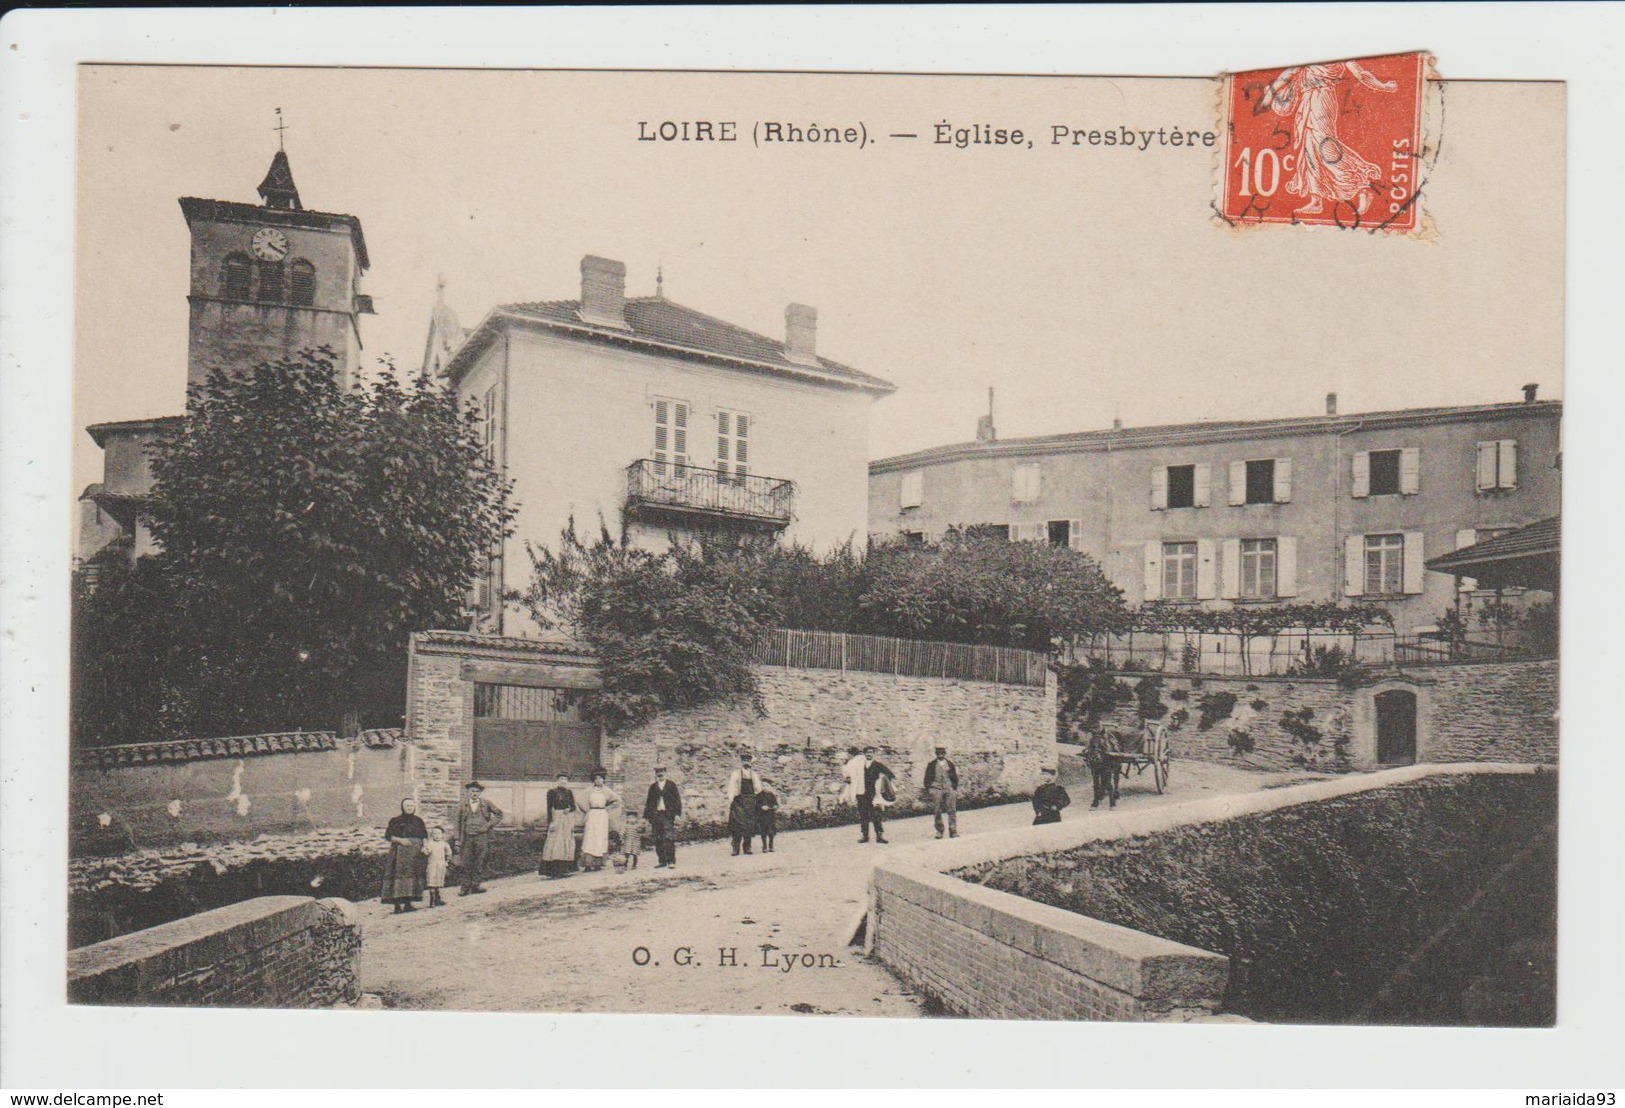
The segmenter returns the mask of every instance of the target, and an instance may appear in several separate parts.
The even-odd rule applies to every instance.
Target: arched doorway
[[[1404,689],[1394,689],[1378,693],[1375,697],[1377,732],[1377,762],[1381,765],[1414,764],[1417,756],[1417,698],[1414,692]]]

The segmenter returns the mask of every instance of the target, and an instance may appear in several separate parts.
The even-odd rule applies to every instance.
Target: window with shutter
[[[1364,594],[1372,596],[1391,596],[1400,594],[1404,587],[1404,536],[1400,534],[1378,534],[1364,536]]]
[[[1193,468],[1193,506],[1200,508],[1211,506],[1211,466],[1198,463]]]
[[[1261,539],[1244,539],[1240,541],[1240,596],[1250,599],[1269,599],[1277,596],[1277,541],[1273,538]]]
[[[1370,496],[1370,473],[1371,453],[1366,451],[1355,452],[1352,458],[1351,485],[1351,497],[1356,498],[1364,498]]]
[[[1400,494],[1401,453],[1399,449],[1370,451],[1369,456],[1369,494],[1373,496]]]
[[[222,296],[227,299],[246,301],[251,298],[251,284],[252,262],[246,255],[234,254],[224,259],[222,281]]]
[[[1067,544],[1071,550],[1082,552],[1083,548],[1083,520],[1068,520],[1068,537]]]
[[[1196,506],[1196,465],[1178,465],[1166,467],[1166,507],[1171,508],[1190,508]]]
[[[315,298],[315,267],[308,261],[301,259],[292,263],[289,273],[290,279],[290,302],[296,306],[312,306]]]
[[[1416,495],[1420,490],[1420,449],[1413,446],[1400,450],[1400,467],[1399,490],[1402,495]]]
[[[1040,468],[1036,465],[1019,465],[1013,470],[1012,485],[1012,496],[1015,501],[1024,503],[1035,501],[1039,498],[1041,483]]]
[[[900,508],[904,510],[921,506],[923,502],[923,473],[909,473],[902,476],[900,486]]]
[[[670,471],[686,467],[688,463],[687,443],[689,406],[686,402],[660,398],[653,401],[655,421],[652,457],[655,472],[663,477]]]
[[[1244,462],[1244,504],[1268,504],[1276,502],[1276,464],[1274,459],[1263,459]]]
[[[1151,488],[1151,510],[1160,510],[1168,508],[1168,466],[1153,466],[1151,472],[1152,481]]]
[[[1289,503],[1292,498],[1292,460],[1288,458],[1278,458],[1273,460],[1273,503]]]
[[[493,385],[484,394],[481,404],[481,414],[480,435],[483,455],[486,462],[493,467],[498,466],[500,456],[498,447],[500,403],[499,386]]]
[[[281,303],[284,299],[284,266],[279,262],[258,262],[256,266],[256,279],[255,300],[261,303]]]
[[[1500,440],[1497,445],[1497,487],[1505,489],[1513,489],[1517,487],[1516,440]]]
[[[1402,589],[1405,594],[1422,594],[1425,590],[1425,581],[1424,532],[1408,532],[1403,535],[1403,556]]]
[[[750,418],[747,414],[720,409],[717,415],[717,450],[715,467],[720,475],[740,484],[748,471]]]
[[[1196,542],[1162,543],[1161,553],[1162,573],[1161,597],[1168,599],[1194,599],[1197,595],[1197,567],[1198,551]]]

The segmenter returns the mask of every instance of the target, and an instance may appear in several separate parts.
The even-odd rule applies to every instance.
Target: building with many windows
[[[895,390],[890,383],[820,355],[816,349],[816,311],[804,305],[790,304],[781,342],[668,300],[658,282],[655,296],[627,297],[623,263],[589,255],[582,260],[580,299],[508,304],[493,309],[466,335],[443,304],[436,306],[426,347],[425,370],[441,372],[461,395],[479,406],[489,456],[512,479],[519,510],[515,533],[493,556],[479,596],[479,630],[512,634],[528,629],[516,611],[503,612],[503,591],[522,588],[530,572],[525,543],[554,547],[570,519],[586,538],[596,534],[601,520],[614,533],[654,549],[674,535],[720,529],[777,536],[822,550],[867,533],[868,405]]]
[[[1328,395],[1326,413],[1315,417],[1126,428],[1000,441],[985,417],[977,440],[879,460],[870,465],[870,536],[936,538],[953,529],[984,525],[1017,540],[1064,544],[1094,556],[1131,602],[1214,606],[1316,601],[1371,602],[1389,606],[1400,634],[1432,627],[1475,583],[1426,569],[1429,559],[1559,513],[1560,402],[1538,400],[1531,384],[1523,402],[1338,415],[1335,395]]]

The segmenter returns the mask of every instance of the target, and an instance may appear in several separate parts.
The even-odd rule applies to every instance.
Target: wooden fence
[[[755,660],[764,665],[957,679],[1042,688],[1046,683],[1049,665],[1048,655],[1023,649],[815,631],[778,629],[770,632],[758,648]]]

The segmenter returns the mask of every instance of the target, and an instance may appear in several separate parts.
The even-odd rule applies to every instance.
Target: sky
[[[1563,94],[1560,84],[1450,83],[1432,127],[1441,149],[1427,189],[1428,235],[1411,239],[1284,226],[1234,231],[1211,218],[1218,149],[1159,147],[1133,152],[1049,145],[1051,126],[1218,129],[1216,84],[1202,79],[923,77],[93,66],[81,68],[76,251],[75,424],[179,413],[186,379],[188,235],[176,198],[195,196],[250,202],[277,146],[276,107],[286,121],[285,143],[305,207],[360,217],[373,263],[362,284],[379,313],[363,319],[364,360],[418,366],[438,285],[466,327],[503,302],[577,297],[580,257],[591,252],[626,262],[629,295],[652,294],[658,267],[670,299],[779,338],[790,301],[819,309],[819,352],[896,383],[898,392],[871,407],[870,458],[971,438],[993,387],[1000,438],[1127,425],[1317,414],[1333,390],[1344,412],[1517,400],[1526,381],[1562,395]],[[864,127],[871,144],[758,146],[749,139],[753,121]],[[638,142],[639,123],[734,120],[741,142]],[[931,143],[937,123],[1024,128],[1034,147]],[[100,477],[100,453],[86,434],[74,432],[75,491]]]

